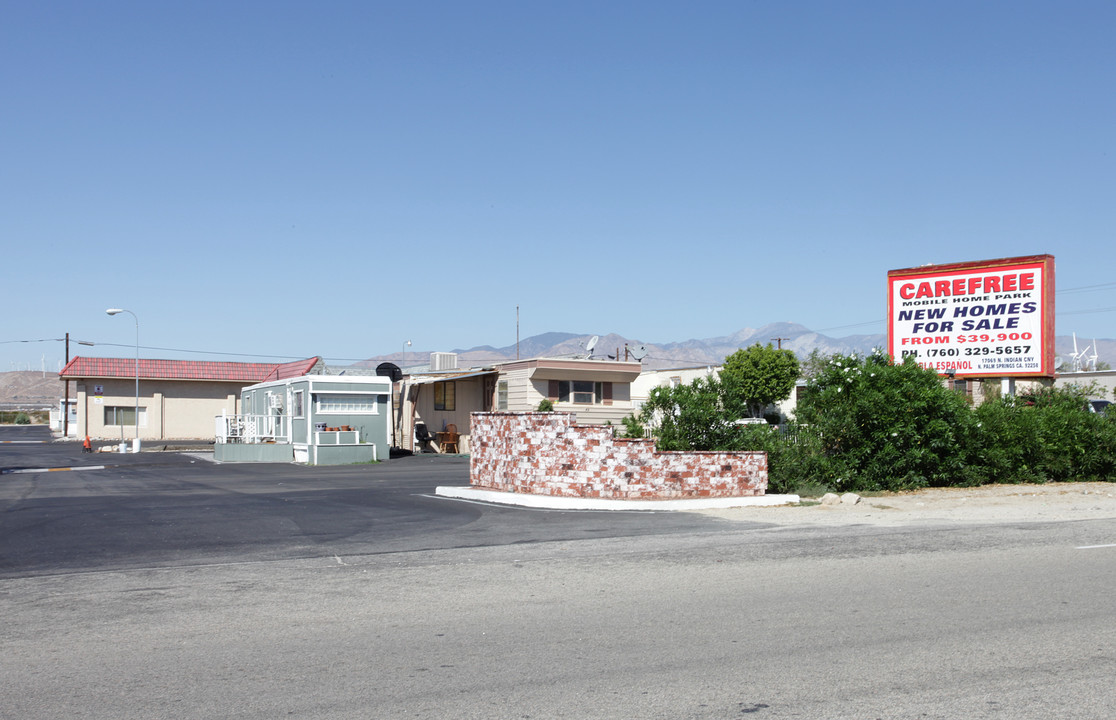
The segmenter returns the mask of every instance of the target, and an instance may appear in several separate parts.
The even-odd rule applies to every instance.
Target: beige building
[[[1077,385],[1091,390],[1089,399],[1104,400],[1111,400],[1116,399],[1116,370],[1096,370],[1092,371],[1069,372],[1058,374],[1053,385],[1059,388],[1071,385]]]
[[[269,380],[276,380],[310,374],[321,369],[323,361],[317,357],[284,364],[191,361],[138,359],[138,434],[141,441],[198,439],[213,440],[215,436],[215,417],[223,414],[237,415],[240,392],[244,387]],[[77,436],[101,440],[130,440],[136,436],[137,386],[137,363],[136,359],[79,357],[74,358],[60,373],[61,380],[70,382],[69,396],[76,399]]]
[[[536,410],[543,400],[549,399],[555,411],[576,412],[578,424],[588,425],[621,424],[622,418],[633,413],[631,386],[642,370],[640,363],[580,359],[537,358],[496,364],[483,368],[413,374],[403,380],[396,425],[397,446],[410,450],[440,449],[437,439],[428,445],[415,442],[416,430],[436,437],[453,425],[459,430],[459,452],[469,452],[471,413],[495,411],[527,412]]]

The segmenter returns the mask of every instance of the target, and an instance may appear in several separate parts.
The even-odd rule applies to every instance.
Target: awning
[[[404,381],[410,385],[420,385],[475,378],[489,375],[494,376],[498,374],[495,370],[485,370],[451,375],[423,376],[411,376]]]
[[[561,380],[629,383],[635,380],[641,373],[641,368],[637,365],[625,363],[597,363],[592,366],[580,367],[571,364],[563,365],[539,365],[530,369],[529,378],[533,380]]]

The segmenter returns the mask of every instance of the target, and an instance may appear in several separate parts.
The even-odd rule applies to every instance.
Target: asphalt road
[[[179,457],[120,469],[0,475],[0,718],[1108,718],[1116,704],[1116,523],[1109,521],[897,528],[740,525],[685,513],[556,513],[468,504],[429,496],[432,487],[466,477],[462,461],[423,457],[349,468],[218,466]]]

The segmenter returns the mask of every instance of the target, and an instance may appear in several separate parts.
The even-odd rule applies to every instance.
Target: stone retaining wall
[[[473,487],[500,491],[568,497],[623,499],[667,499],[764,496],[768,482],[767,455],[762,452],[657,452],[653,440],[615,439],[610,426],[583,426],[575,424],[576,416],[571,413],[516,413],[496,412],[471,414],[472,435],[470,477]]]

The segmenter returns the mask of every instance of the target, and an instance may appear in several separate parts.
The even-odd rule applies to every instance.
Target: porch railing
[[[220,443],[237,443],[250,444],[270,442],[291,442],[290,430],[291,432],[290,417],[286,415],[223,415],[215,417],[215,442]]]

